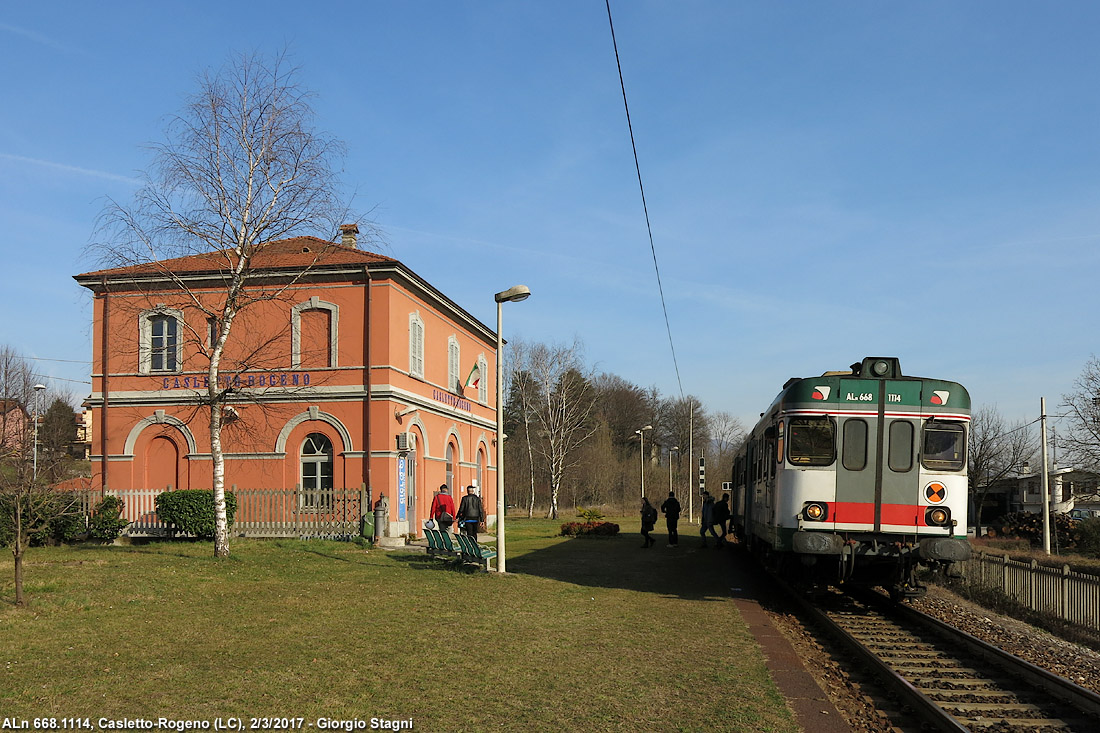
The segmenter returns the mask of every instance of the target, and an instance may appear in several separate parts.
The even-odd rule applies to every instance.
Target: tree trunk
[[[17,541],[12,550],[14,558],[15,599],[15,606],[24,608],[25,604],[23,586],[23,551],[20,542]]]

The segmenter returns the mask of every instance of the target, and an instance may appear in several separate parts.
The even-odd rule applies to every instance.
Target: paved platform
[[[731,590],[735,604],[762,649],[768,669],[779,689],[796,715],[797,721],[803,730],[813,733],[851,733],[852,729],[807,670],[789,642],[774,625],[758,601],[762,592],[758,578],[753,572],[740,567],[734,561],[731,574]]]

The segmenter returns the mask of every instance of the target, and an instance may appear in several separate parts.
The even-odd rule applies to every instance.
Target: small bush
[[[603,519],[605,515],[599,509],[593,508],[586,509],[582,508],[578,510],[578,517],[582,519],[587,523],[591,523],[598,522]]]
[[[108,542],[112,542],[120,536],[129,522],[120,516],[125,504],[116,496],[105,496],[95,507],[88,526],[89,536],[94,539]]]
[[[568,522],[561,525],[561,536],[569,536],[573,537],[588,536],[612,536],[618,534],[619,530],[619,525],[609,522]]]
[[[155,498],[156,513],[158,518],[170,526],[175,532],[191,534],[200,539],[213,539],[215,527],[213,492],[208,490],[182,490],[161,493]],[[232,527],[237,505],[235,495],[230,492],[225,492],[228,526]]]

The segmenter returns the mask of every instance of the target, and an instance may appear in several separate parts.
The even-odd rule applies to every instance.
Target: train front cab
[[[797,559],[805,575],[822,582],[845,582],[885,586],[895,595],[919,593],[913,572],[920,563],[949,569],[953,562],[968,559],[970,550],[965,538],[966,496],[966,435],[970,399],[960,384],[901,377],[895,359],[886,374],[875,374],[866,359],[859,372],[849,377],[834,376],[792,381],[751,437],[749,448],[735,464],[734,479],[740,517],[750,534],[770,555]],[[773,466],[759,466],[761,454],[774,450]]]

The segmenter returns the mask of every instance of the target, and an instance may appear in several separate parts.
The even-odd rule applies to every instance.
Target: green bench
[[[428,542],[428,554],[433,556],[440,555],[460,558],[461,554],[452,541],[450,533],[445,531],[434,529],[423,529]]]
[[[490,559],[497,557],[497,552],[489,547],[479,544],[471,538],[461,534],[456,535],[463,562],[472,562],[480,565],[484,564],[485,570],[487,573],[490,568]]]

